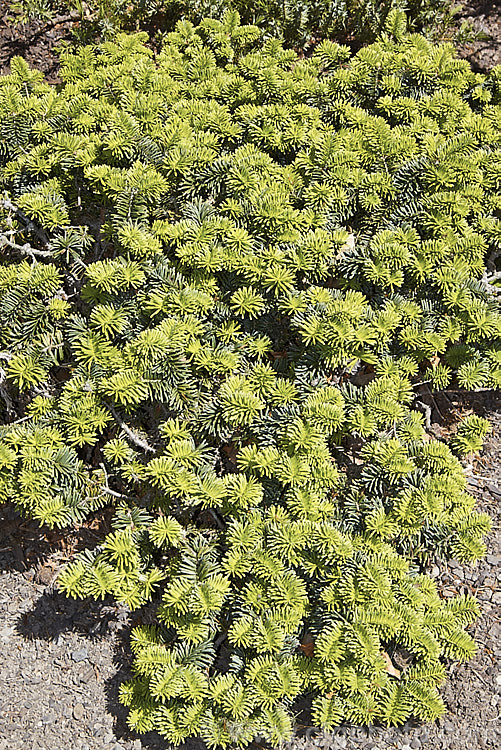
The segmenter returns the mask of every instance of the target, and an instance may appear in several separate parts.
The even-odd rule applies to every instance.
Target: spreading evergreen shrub
[[[295,698],[311,695],[313,722],[327,730],[340,722],[399,724],[411,715],[431,721],[445,711],[436,686],[444,679],[446,658],[468,659],[475,647],[466,629],[479,610],[468,593],[444,601],[422,566],[431,553],[467,561],[482,557],[489,518],[476,510],[455,453],[476,451],[489,425],[472,418],[459,429],[452,447],[427,437],[423,415],[413,408],[420,382],[433,389],[497,387],[501,379],[500,317],[495,260],[501,249],[501,69],[478,76],[445,45],[434,46],[420,36],[399,35],[399,17],[391,17],[398,38],[385,37],[352,57],[347,48],[325,41],[307,61],[272,40],[256,48],[259,31],[230,14],[222,22],[180,23],[155,58],[140,34],[62,55],[61,86],[52,87],[17,57],[11,75],[0,78],[0,233],[1,397],[0,498],[52,527],[78,523],[104,506],[114,506],[112,530],[98,546],[79,555],[60,576],[59,586],[72,597],[112,597],[135,609],[158,597],[157,625],[136,627],[132,635],[135,677],[120,690],[133,729],[156,730],[174,744],[198,734],[210,745],[244,745],[258,735],[276,744],[292,735]]]
[[[396,10],[405,11],[414,31],[421,31],[432,39],[454,39],[460,43],[472,38],[472,30],[467,23],[459,24],[456,16],[460,7],[451,0],[339,0],[256,0],[252,4],[241,0],[131,0],[90,0],[84,3],[79,0],[10,0],[12,19],[16,24],[36,19],[46,22],[57,14],[73,13],[81,16],[72,33],[80,42],[112,37],[119,31],[145,29],[156,41],[167,31],[172,31],[179,19],[197,23],[206,17],[219,19],[228,11],[238,11],[244,23],[257,25],[265,34],[282,38],[287,45],[309,48],[327,37],[350,43],[357,47],[376,38],[383,29],[390,13]]]
[[[414,30],[424,32],[435,40],[442,36],[467,35],[471,33],[466,23],[459,28],[457,20],[458,7],[450,0],[344,0],[257,0],[252,4],[239,0],[149,0],[136,6],[136,19],[145,19],[149,16],[161,19],[168,25],[179,18],[198,22],[204,17],[221,18],[226,11],[237,11],[245,23],[258,25],[265,34],[282,38],[287,45],[307,47],[323,39],[330,38],[352,43],[356,46],[376,39],[383,30],[390,15],[395,11],[405,11]]]

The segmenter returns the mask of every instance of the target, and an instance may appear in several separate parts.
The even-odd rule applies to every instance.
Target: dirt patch
[[[476,33],[481,33],[488,38],[462,46],[458,50],[461,57],[468,59],[475,71],[484,72],[501,63],[501,6],[497,0],[468,0],[463,6],[460,19],[469,22]]]
[[[73,38],[71,34],[72,29],[78,22],[79,15],[75,12],[64,15],[58,15],[46,22],[34,21],[28,24],[14,25],[8,0],[0,0],[0,74],[8,74],[10,60],[15,56],[21,56],[33,67],[43,72],[48,83],[56,83],[60,80],[57,75],[59,64],[56,52],[57,45],[64,41],[71,42]]]

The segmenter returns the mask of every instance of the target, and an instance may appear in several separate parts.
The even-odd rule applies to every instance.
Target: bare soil
[[[475,32],[484,34],[489,38],[461,46],[458,51],[461,57],[467,58],[475,71],[480,72],[487,72],[495,66],[501,64],[501,3],[497,0],[466,0],[459,19],[469,22]]]
[[[20,56],[26,59],[30,66],[42,71],[50,84],[60,82],[57,73],[59,66],[56,50],[58,45],[62,42],[73,42],[72,29],[78,22],[78,13],[56,16],[48,22],[42,22],[34,21],[28,24],[16,25],[13,20],[13,15],[10,9],[8,0],[0,0],[0,74],[8,74],[10,60],[15,56]]]

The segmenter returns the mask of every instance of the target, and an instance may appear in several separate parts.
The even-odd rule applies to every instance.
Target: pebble
[[[489,564],[494,565],[498,565],[501,561],[501,557],[496,555],[491,554],[487,554],[486,556],[486,560]]]
[[[88,653],[87,648],[83,648],[78,650],[73,651],[71,655],[73,661],[78,662],[86,660],[88,657]]]
[[[80,703],[76,703],[73,709],[73,716],[76,720],[80,720],[83,718],[84,714],[84,708],[82,704]]]
[[[14,634],[15,632],[15,627],[11,627],[7,626],[9,627],[3,627],[0,631],[0,638],[3,640],[8,642],[10,640],[10,636]]]
[[[419,739],[415,738],[411,741],[410,746],[412,749],[415,750],[421,747],[421,743]]]
[[[95,675],[94,670],[92,667],[88,667],[80,676],[80,682],[83,683],[88,683]]]

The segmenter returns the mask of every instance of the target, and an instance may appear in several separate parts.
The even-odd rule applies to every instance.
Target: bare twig
[[[497,271],[489,275],[486,270],[483,275],[481,280],[485,287],[487,292],[496,293],[500,292],[500,287],[493,285],[493,282],[501,279],[501,271]]]
[[[135,433],[131,428],[126,425],[114,408],[111,404],[106,404],[106,405],[121,428],[133,443],[134,443],[139,447],[148,452],[155,452],[155,449],[152,447],[144,440]]]
[[[17,215],[23,222],[28,230],[34,233],[42,243],[45,246],[49,248],[50,246],[47,236],[44,230],[39,227],[27,216],[6,196],[0,199],[0,205],[9,211]]]
[[[105,478],[106,485],[100,488],[103,493],[121,499],[132,499],[128,496],[113,490],[109,488],[109,479],[107,471],[105,466],[102,462],[98,465],[102,468]]]
[[[421,409],[425,415],[425,420],[426,428],[429,429],[431,428],[431,424],[432,410],[430,406],[420,401],[417,400],[414,402],[417,407],[421,407]]]
[[[37,257],[53,257],[53,253],[49,250],[39,250],[34,248],[28,243],[21,245],[12,241],[4,234],[0,234],[0,247],[7,245],[9,247],[21,253],[21,254],[30,256],[34,258]]]
[[[7,410],[8,415],[15,414],[13,403],[6,389],[4,388],[3,383],[6,378],[6,373],[4,369],[0,367],[0,395],[4,402]],[[0,351],[0,358],[10,359],[12,355],[6,355],[8,354]]]
[[[485,274],[486,281],[490,284],[494,281],[501,279],[501,271],[497,271],[489,275]]]

